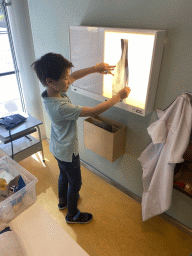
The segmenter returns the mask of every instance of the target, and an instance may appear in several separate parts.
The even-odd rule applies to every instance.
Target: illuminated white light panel
[[[146,34],[123,33],[105,32],[104,61],[105,63],[109,63],[111,65],[116,65],[120,58],[121,54],[121,39],[128,39],[128,68],[129,72],[128,87],[130,87],[131,91],[128,98],[123,101],[125,103],[137,107],[144,109],[145,108],[145,104],[150,72],[150,66],[152,58],[154,39],[155,38],[154,34],[150,35]],[[112,97],[112,76],[108,75],[104,77],[104,87],[103,96],[110,98]]]

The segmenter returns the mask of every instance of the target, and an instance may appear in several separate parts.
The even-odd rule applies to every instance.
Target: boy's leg
[[[64,162],[60,161],[62,165],[62,168],[65,172],[67,176],[68,180],[68,185],[67,199],[68,213],[65,219],[67,223],[83,223],[81,224],[89,223],[92,219],[93,218],[92,214],[88,213],[80,212],[77,208],[78,193],[79,193],[82,184],[81,177],[80,163],[79,154],[76,158],[73,154],[73,157],[72,162]]]
[[[58,162],[58,164],[60,171],[58,182],[58,188],[59,204],[62,205],[67,205],[67,200],[68,184],[68,178],[65,171],[66,167],[66,162],[61,161],[56,158],[56,159]]]
[[[82,184],[81,180],[81,176],[80,163],[79,154],[76,158],[73,154],[73,158],[71,166],[71,170],[67,170],[66,173],[68,177],[69,184],[68,193],[68,204],[67,202],[68,209],[68,213],[65,219],[67,223],[79,223],[83,224],[88,223],[92,220],[93,217],[92,214],[88,213],[84,213],[80,212],[77,208],[78,192],[79,192]]]
[[[80,164],[80,160],[79,155],[75,157],[73,154],[72,164],[71,162],[68,167],[67,169],[66,167],[66,174],[68,178],[68,182],[69,186],[68,188],[67,199],[68,213],[67,215],[71,216],[75,216],[78,212],[77,206],[78,194],[80,190],[82,184],[81,173]]]

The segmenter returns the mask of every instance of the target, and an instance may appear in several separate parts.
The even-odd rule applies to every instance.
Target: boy
[[[104,63],[74,72],[70,75],[70,69],[74,65],[62,56],[62,55],[54,53],[48,53],[43,56],[32,64],[38,78],[46,89],[41,95],[47,112],[51,121],[51,135],[49,148],[52,153],[58,162],[60,172],[58,184],[59,203],[58,206],[60,210],[64,209],[68,207],[68,212],[66,218],[65,217],[67,223],[89,223],[93,218],[92,214],[81,212],[77,209],[77,202],[81,185],[81,177],[80,162],[78,150],[77,126],[76,121],[79,117],[95,116],[101,114],[121,100],[129,96],[130,88],[127,87],[123,89],[116,95],[107,101],[100,104],[94,107],[89,107],[73,106],[66,93],[71,83],[89,74],[97,72],[103,74],[111,73],[114,70],[115,66],[110,66]]]

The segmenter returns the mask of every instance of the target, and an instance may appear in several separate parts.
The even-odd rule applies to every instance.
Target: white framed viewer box
[[[71,90],[75,92],[95,99],[102,102],[112,97],[121,89],[126,86],[130,87],[131,91],[129,97],[118,103],[115,106],[140,115],[145,116],[153,111],[153,109],[156,93],[162,58],[166,32],[165,30],[152,30],[140,29],[118,28],[96,27],[84,26],[70,26],[69,29],[70,51],[70,60],[73,64],[72,72],[104,62],[110,65],[116,65],[114,72],[114,76],[110,75],[103,75],[96,73],[87,76],[79,80],[75,81],[71,87]]]

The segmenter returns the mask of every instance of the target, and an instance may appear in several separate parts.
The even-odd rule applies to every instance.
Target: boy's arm
[[[77,80],[82,78],[90,74],[94,73],[98,72],[96,73],[106,74],[110,74],[114,75],[110,72],[114,70],[115,66],[109,66],[109,65],[105,63],[101,63],[101,64],[91,67],[83,69],[76,71],[71,74],[70,74],[69,78],[70,84]]]
[[[83,107],[81,113],[80,112],[80,117],[95,116],[100,114],[104,112],[113,106],[121,100],[127,98],[130,92],[131,91],[129,87],[126,87],[119,91],[119,93],[110,99],[94,107]]]

